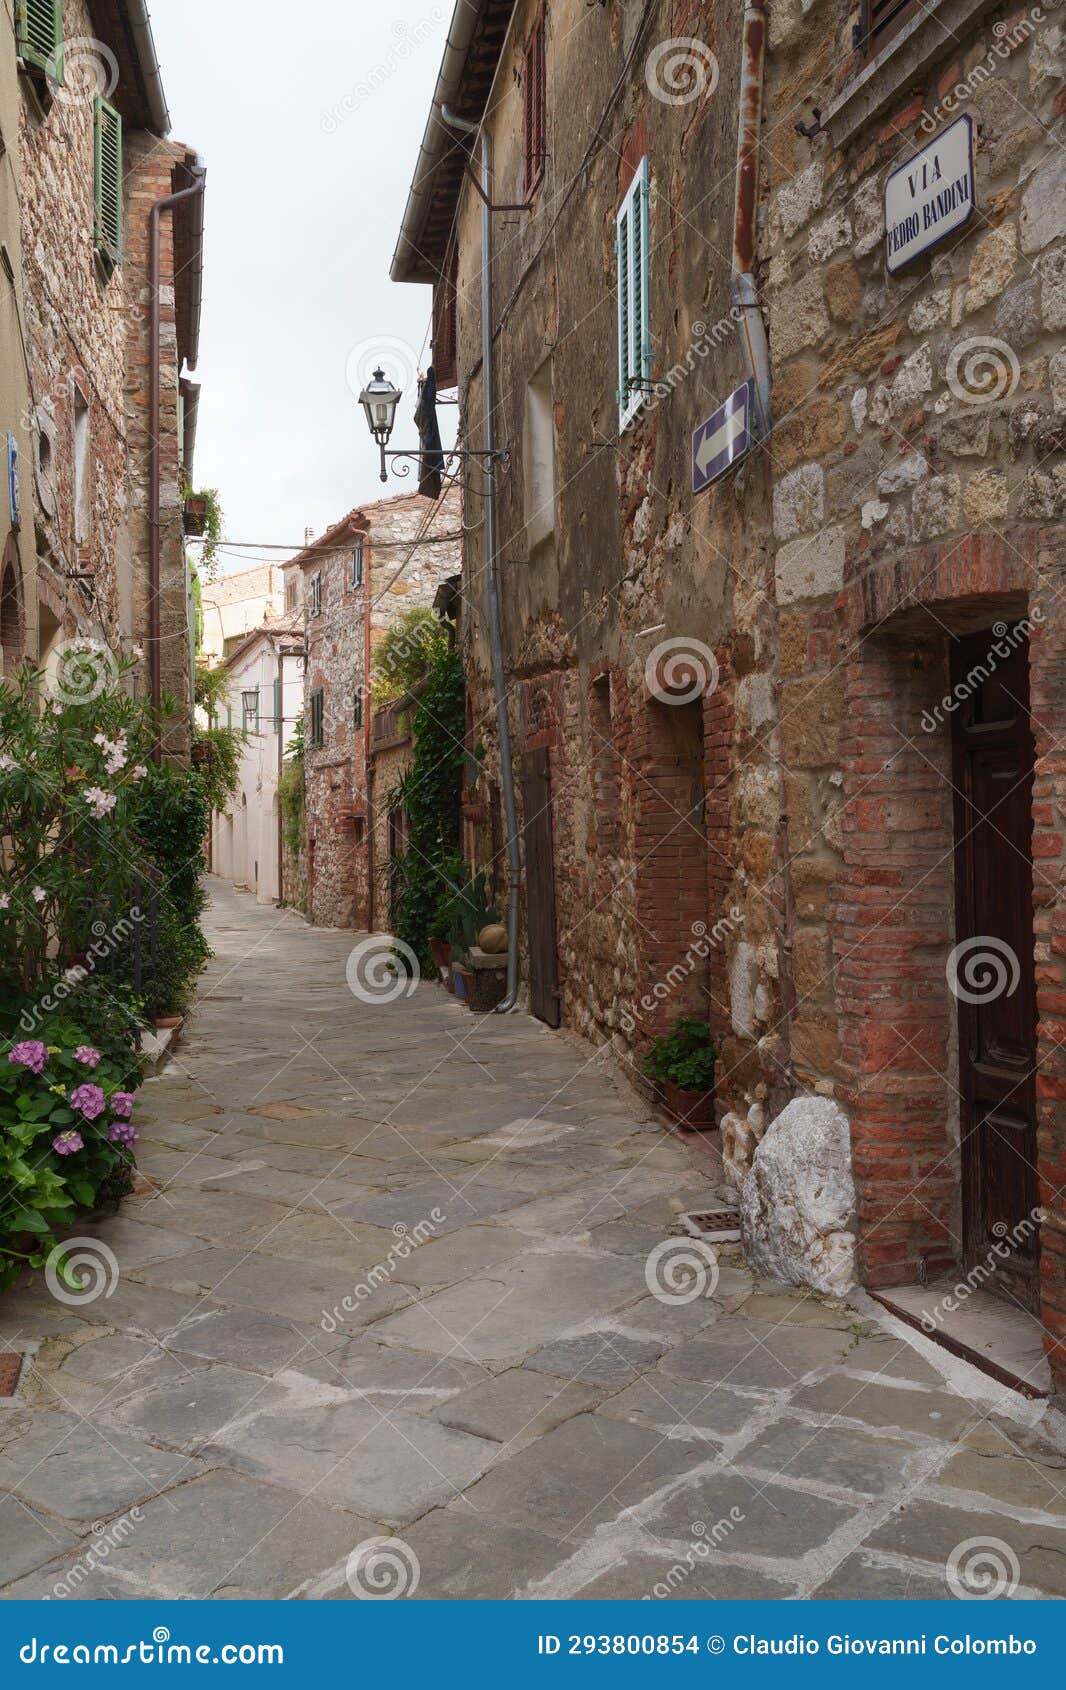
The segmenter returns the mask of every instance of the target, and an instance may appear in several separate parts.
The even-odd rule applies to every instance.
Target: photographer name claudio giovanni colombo
[[[896,1655],[901,1656],[1035,1656],[1039,1650],[1035,1639],[1018,1637],[1012,1633],[998,1637],[934,1635],[862,1637],[833,1633],[823,1640],[796,1633],[787,1638],[761,1637],[753,1634],[735,1635],[731,1642],[731,1653],[740,1656],[812,1656],[824,1653],[830,1656]]]

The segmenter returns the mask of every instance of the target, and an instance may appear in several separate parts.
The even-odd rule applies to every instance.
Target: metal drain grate
[[[15,1397],[24,1358],[22,1354],[11,1352],[0,1352],[0,1398]]]
[[[737,1209],[723,1207],[712,1210],[684,1214],[680,1217],[690,1234],[714,1242],[730,1242],[740,1240],[740,1215]]]

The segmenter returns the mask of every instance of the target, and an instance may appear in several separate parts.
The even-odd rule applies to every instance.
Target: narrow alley
[[[0,1417],[0,1585],[4,1598],[267,1597],[565,1598],[946,1597],[968,1577],[1012,1579],[1017,1597],[1066,1595],[1066,1461],[1041,1439],[1033,1405],[876,1313],[863,1294],[847,1306],[757,1283],[735,1255],[680,1237],[679,1215],[716,1201],[714,1166],[700,1139],[670,1137],[605,1070],[594,1051],[523,1016],[475,1018],[435,986],[406,984],[375,970],[358,935],[318,928],[215,883],[206,926],[215,952],[177,1057],[141,1094],[141,1186],[116,1217],[82,1226],[97,1271],[93,1295],[75,1307],[37,1279],[3,1299],[1,1341],[33,1354],[18,1397]]]

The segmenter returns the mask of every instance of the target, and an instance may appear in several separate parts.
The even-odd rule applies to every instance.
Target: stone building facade
[[[307,908],[313,922],[336,927],[368,927],[374,874],[374,827],[367,781],[371,757],[372,712],[369,693],[374,650],[397,617],[414,606],[431,606],[441,583],[458,571],[461,546],[461,493],[449,485],[436,502],[417,494],[368,503],[351,512],[285,567],[287,579],[294,563],[300,567],[307,647],[304,712],[307,824]]]
[[[965,0],[891,7],[826,0],[747,6],[482,2],[456,13],[465,62],[448,61],[435,100],[489,133],[495,201],[529,206],[494,219],[495,428],[509,455],[499,479],[499,570],[507,699],[523,845],[523,972],[539,1014],[557,991],[555,1018],[614,1048],[632,1074],[651,1037],[686,1009],[705,1011],[719,1035],[718,1111],[745,1156],[793,1098],[833,1099],[850,1141],[855,1204],[839,1218],[862,1281],[878,1289],[973,1270],[1039,1318],[1057,1381],[1066,1382],[1066,1120],[1063,868],[1061,610],[1066,219],[1059,14]],[[479,153],[434,106],[394,262],[394,279],[434,284],[437,359],[458,382],[463,443],[482,445],[481,203],[464,170]],[[464,640],[472,723],[499,781],[483,527],[464,546]],[[700,493],[730,416],[696,433],[746,382],[753,447]],[[470,841],[483,861],[499,853],[486,823]]]
[[[40,6],[35,29],[44,29],[51,14],[63,36],[62,64],[17,37],[4,48],[25,51],[18,63],[17,169],[28,396],[23,422],[27,446],[22,459],[23,525],[33,542],[20,586],[25,653],[55,679],[68,640],[91,638],[117,655],[145,654],[138,687],[169,693],[183,709],[167,735],[166,749],[179,757],[189,750],[191,650],[181,482],[192,473],[196,389],[182,372],[195,366],[198,351],[202,268],[202,172],[195,152],[167,138],[169,121],[143,0],[69,0],[61,7]],[[196,192],[159,218],[159,410],[151,417],[152,285],[149,258],[149,219],[155,203],[189,187]],[[158,585],[153,587],[151,533],[158,526]],[[159,479],[158,525],[152,515],[152,477]]]

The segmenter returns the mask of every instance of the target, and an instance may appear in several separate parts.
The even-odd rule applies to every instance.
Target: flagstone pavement
[[[845,1307],[755,1281],[732,1246],[679,1270],[679,1214],[714,1199],[718,1173],[704,1142],[671,1137],[589,1046],[520,1015],[475,1017],[431,983],[384,1002],[396,982],[347,964],[359,935],[317,929],[213,880],[208,930],[215,952],[176,1058],[139,1097],[140,1167],[153,1183],[83,1232],[100,1265],[99,1296],[71,1307],[37,1281],[0,1296],[0,1347],[30,1353],[18,1399],[0,1408],[0,1594],[7,1598],[280,1597],[536,1598],[945,1597],[985,1575],[1005,1596],[1066,1596],[1066,1462],[1035,1425],[1040,1411],[884,1316],[865,1298]]]

